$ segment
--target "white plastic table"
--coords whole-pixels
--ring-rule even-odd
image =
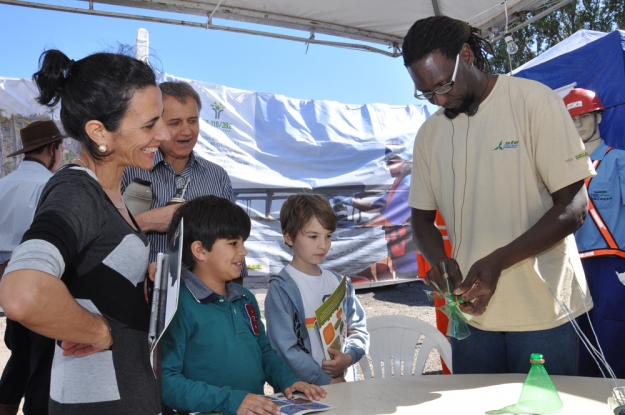
[[[413,379],[377,379],[324,386],[329,395],[321,401],[339,408],[323,414],[360,415],[400,414],[405,415],[441,415],[445,414],[462,415],[483,415],[486,411],[498,409],[517,402],[526,374],[498,374],[496,375],[431,375],[417,376]],[[604,379],[562,376],[551,376],[565,407],[560,414],[599,415],[611,415],[606,399],[611,395],[612,388]]]

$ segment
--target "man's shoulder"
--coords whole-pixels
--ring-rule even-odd
[[[52,175],[52,173],[44,167],[37,163],[26,161],[22,161],[15,170],[0,179],[0,183],[17,182],[17,181],[39,183],[46,183]]]
[[[555,100],[562,101],[562,98],[554,91],[543,83],[534,80],[510,76],[504,76],[500,75],[499,80],[503,82],[503,87],[508,89],[512,97],[517,96],[523,96],[525,100],[534,101],[544,101],[548,103]]]
[[[213,173],[221,175],[228,176],[227,171],[223,167],[202,157],[196,152],[194,150],[193,154],[198,165],[201,169],[207,170]]]
[[[146,180],[150,180],[153,173],[152,169],[146,170],[141,169],[137,167],[132,166],[128,166],[124,169],[122,182],[130,181],[129,182],[137,178]]]

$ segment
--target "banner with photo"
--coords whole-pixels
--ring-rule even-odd
[[[252,233],[245,245],[249,252],[247,259],[251,280],[265,281],[291,260],[290,248],[284,244],[279,223],[279,212],[283,202],[289,195],[301,192],[314,192],[322,195],[329,201],[337,215],[339,226],[333,237],[333,245],[324,263],[325,267],[350,277],[354,283],[364,286],[392,283],[417,278],[416,254],[409,226],[410,209],[407,203],[410,178],[413,142],[418,128],[429,115],[427,107],[418,105],[398,106],[383,104],[344,104],[331,101],[294,99],[274,94],[249,91],[162,74],[159,81],[185,81],[190,83],[201,96],[202,103],[199,141],[195,149],[201,156],[224,167],[231,177],[237,201],[249,213],[253,223]],[[51,109],[36,104],[37,89],[30,80],[5,78],[0,77],[0,135],[3,144],[0,149],[1,177],[11,172],[19,162],[19,158],[4,157],[20,146],[19,129],[36,120],[53,119],[60,125],[58,107]],[[79,151],[78,143],[66,139],[66,161]]]

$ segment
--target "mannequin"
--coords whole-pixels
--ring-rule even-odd
[[[625,378],[625,357],[622,352],[625,339],[625,310],[622,306],[622,300],[625,296],[625,278],[620,279],[619,275],[625,272],[625,191],[625,151],[611,148],[601,139],[600,126],[605,109],[598,96],[592,91],[575,88],[564,99],[566,105],[582,140],[597,172],[597,176],[586,181],[589,213],[583,225],[575,234],[577,244],[594,305],[588,316],[595,330],[599,343],[608,362],[618,378]],[[598,367],[584,346],[579,346],[579,376],[601,376]],[[588,339],[595,339],[586,316],[581,316],[578,321]],[[608,231],[601,231],[598,225],[602,221]]]

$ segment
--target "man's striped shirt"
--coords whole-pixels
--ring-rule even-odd
[[[202,158],[194,152],[191,152],[189,162],[179,176],[191,178],[185,194],[185,200],[191,200],[199,196],[212,195],[228,199],[234,202],[234,198],[231,181],[226,171],[220,166]],[[177,176],[171,164],[165,160],[159,148],[154,158],[154,166],[149,170],[143,170],[136,167],[127,167],[124,172],[122,183],[122,192],[124,192],[127,186],[136,178],[150,181],[153,197],[151,209],[162,207],[177,193],[176,178]],[[168,242],[166,232],[157,232],[152,231],[146,232],[150,245],[150,262],[156,261],[157,252],[166,252]],[[242,276],[248,276],[245,267],[242,272]]]

